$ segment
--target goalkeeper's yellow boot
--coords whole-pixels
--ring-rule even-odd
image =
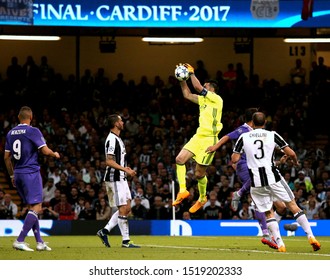
[[[310,245],[312,245],[314,251],[316,251],[320,250],[321,246],[321,244],[317,241],[315,237],[310,237],[309,240]]]
[[[207,197],[202,198],[204,199],[200,199],[203,201],[197,200],[197,201],[189,210],[190,213],[194,213],[198,211],[199,209],[205,205],[207,201]]]
[[[175,206],[180,204],[184,199],[188,198],[190,194],[188,190],[183,191],[185,192],[180,192],[177,194],[177,198],[176,199],[172,204],[172,206]]]

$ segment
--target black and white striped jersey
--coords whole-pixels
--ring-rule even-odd
[[[116,163],[117,163],[122,166],[126,166],[126,151],[125,146],[122,140],[119,136],[112,132],[110,132],[107,137],[107,138],[105,142],[105,155],[113,155],[115,158]],[[110,182],[126,180],[126,173],[123,171],[107,166],[106,171],[104,177],[104,181],[110,181]]]
[[[242,134],[237,141],[232,152],[237,153],[246,153],[247,164],[251,180],[251,186],[256,187],[267,186],[276,182],[280,181],[282,177],[280,173],[275,164],[274,158],[275,148],[278,146],[281,150],[288,145],[286,141],[275,131],[270,131],[263,129],[256,129],[249,132]]]

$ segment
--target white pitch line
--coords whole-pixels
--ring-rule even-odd
[[[145,247],[167,248],[174,249],[188,249],[195,250],[214,251],[226,251],[224,252],[230,251],[228,252],[236,251],[241,252],[254,253],[279,254],[279,252],[275,251],[270,251],[250,250],[235,249],[215,248],[196,247],[182,246],[173,246],[155,245],[142,245]],[[286,252],[281,254],[290,255],[296,255],[309,256],[313,256],[330,257],[330,254],[309,253],[308,253]]]

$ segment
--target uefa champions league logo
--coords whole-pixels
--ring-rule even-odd
[[[252,0],[251,3],[251,7],[250,9],[252,14],[255,19],[275,19],[279,13],[279,0]]]

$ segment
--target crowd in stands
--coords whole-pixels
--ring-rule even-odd
[[[78,82],[73,74],[66,79],[48,64],[47,57],[42,57],[39,66],[30,55],[22,67],[14,57],[0,84],[1,107],[0,118],[1,155],[4,147],[6,133],[17,124],[17,112],[22,105],[30,106],[34,113],[33,125],[41,129],[49,147],[61,154],[61,159],[40,157],[41,171],[44,183],[43,219],[78,220],[108,220],[113,210],[108,206],[105,187],[102,181],[105,170],[104,142],[109,130],[106,117],[112,113],[119,113],[126,124],[121,136],[126,144],[128,165],[137,171],[137,176],[128,179],[133,197],[130,219],[171,219],[175,213],[176,219],[254,219],[254,213],[249,196],[243,197],[237,211],[233,212],[230,207],[231,193],[241,187],[230,161],[233,143],[228,143],[216,152],[213,164],[207,171],[209,202],[195,214],[189,214],[188,210],[198,197],[197,181],[193,172],[194,162],[189,162],[187,169],[187,186],[191,196],[172,212],[172,193],[178,190],[175,167],[175,158],[181,148],[195,132],[198,125],[198,107],[184,100],[177,80],[171,75],[164,80],[156,75],[151,83],[146,76],[142,76],[140,81],[125,81],[124,73],[119,73],[113,81],[106,77],[104,69],[100,67],[95,75],[88,68]],[[329,142],[316,146],[319,134],[327,140],[329,135],[326,96],[329,91],[329,84],[318,64],[310,72],[311,83],[306,84],[305,79],[292,78],[292,83],[282,85],[275,79],[260,81],[257,73],[248,78],[241,63],[228,65],[228,70],[223,72],[219,70],[214,77],[207,72],[202,61],[197,61],[196,74],[202,83],[209,78],[217,79],[224,102],[222,121],[224,126],[219,138],[242,124],[245,108],[257,107],[267,115],[267,129],[273,129],[280,133],[297,153],[301,166],[297,168],[289,161],[279,167],[294,192],[298,204],[306,212],[308,219],[330,219],[330,157]],[[19,219],[24,219],[27,209],[23,204],[15,216]],[[0,189],[0,205],[6,205],[5,194]],[[289,211],[286,218],[291,218]]]

